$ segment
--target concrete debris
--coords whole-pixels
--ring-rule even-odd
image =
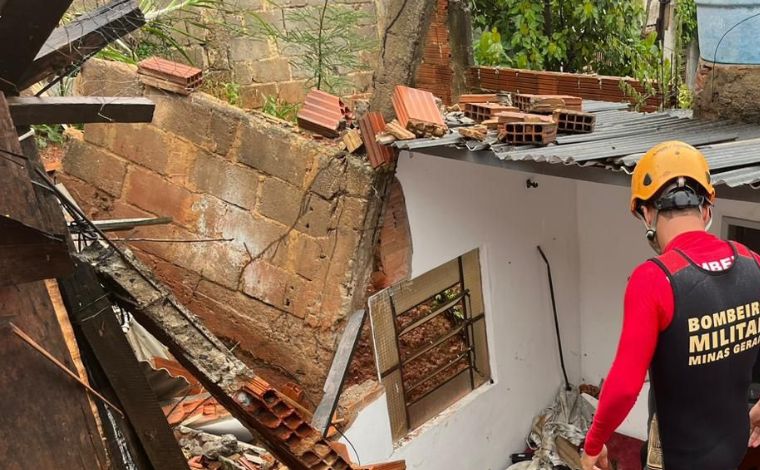
[[[273,456],[264,449],[241,442],[229,434],[218,436],[179,425],[175,433],[185,456],[188,460],[188,464],[191,468],[248,470],[252,469],[261,470],[269,470],[277,468],[277,464]]]
[[[486,139],[488,130],[487,126],[480,124],[482,125],[478,125],[470,127],[463,127],[456,129],[463,137],[480,141],[484,141]]]

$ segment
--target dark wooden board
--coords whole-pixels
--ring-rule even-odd
[[[0,64],[0,90],[15,95],[19,94],[23,89],[20,85],[20,81],[30,67],[43,45],[72,3],[72,0],[7,0],[0,13]]]
[[[154,102],[146,98],[106,97],[10,97],[7,99],[11,117],[15,125],[52,124],[111,123],[148,123],[152,121],[155,108]]]
[[[92,267],[88,264],[77,261],[72,275],[58,280],[61,288],[65,304],[74,325],[79,329],[92,351],[109,382],[153,467],[164,470],[185,470],[187,465],[170,428],[153,392],[111,308],[111,303],[100,285]]]
[[[115,0],[54,30],[20,80],[19,88],[24,89],[56,73],[64,72],[72,66],[80,63],[98,52],[112,42],[139,28],[145,24],[145,20],[136,0]]]
[[[3,359],[3,367],[0,376],[0,401],[2,408],[0,415],[0,466],[5,470],[49,469],[89,470],[108,469],[105,452],[85,389],[7,330],[0,330],[0,355]],[[70,369],[75,370],[45,285],[42,280],[18,285],[0,288],[0,311],[2,315],[15,315],[12,321]]]

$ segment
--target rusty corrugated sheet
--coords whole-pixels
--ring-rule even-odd
[[[138,73],[144,75],[168,81],[172,83],[188,89],[194,89],[201,85],[203,76],[202,70],[194,67],[157,57],[152,57],[141,61],[138,65]]]
[[[374,169],[386,164],[391,163],[395,157],[395,153],[393,149],[389,147],[381,145],[376,141],[376,135],[385,130],[385,123],[381,113],[375,112],[368,112],[359,122],[360,129],[363,143],[368,155],[369,160]]]
[[[442,115],[436,104],[435,98],[432,93],[422,90],[399,85],[395,89],[393,94],[392,101],[397,117],[401,125],[406,128],[410,120],[437,125],[445,127]]]
[[[299,127],[331,138],[338,137],[339,131],[345,126],[348,110],[344,103],[337,96],[318,90],[312,90],[307,94],[302,107],[297,115],[297,119]]]

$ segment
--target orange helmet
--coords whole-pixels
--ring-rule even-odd
[[[678,141],[667,141],[652,147],[638,162],[632,175],[630,209],[635,216],[639,202],[645,202],[656,196],[659,191],[675,179],[681,177],[689,178],[703,188],[707,199],[711,204],[715,200],[715,190],[710,180],[709,167],[704,156],[700,151],[688,144]]]

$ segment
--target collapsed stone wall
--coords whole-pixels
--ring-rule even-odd
[[[157,104],[153,124],[86,124],[82,138],[69,142],[60,179],[89,215],[97,219],[163,216],[173,217],[170,225],[144,227],[118,234],[136,252],[194,313],[258,372],[276,386],[292,380],[301,385],[313,401],[318,399],[346,316],[364,304],[385,187],[389,179],[386,173],[373,171],[363,158],[344,154],[331,142],[317,141],[300,133],[288,123],[238,109],[199,92],[185,98],[140,86],[134,68],[113,62],[91,61],[85,67],[76,89],[80,94],[146,95]]]

